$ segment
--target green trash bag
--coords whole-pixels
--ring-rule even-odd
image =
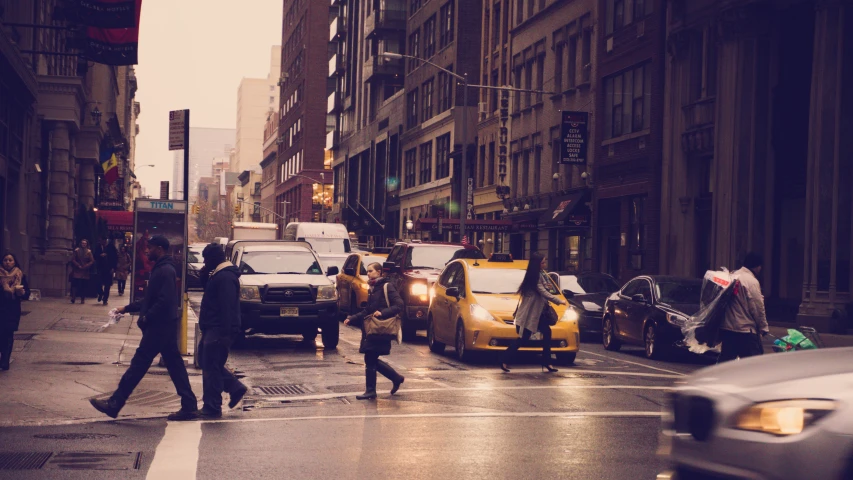
[[[782,338],[785,342],[795,345],[793,349],[800,350],[813,349],[817,349],[817,347],[811,340],[798,330],[794,329],[788,329],[788,335]]]

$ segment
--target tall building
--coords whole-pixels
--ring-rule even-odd
[[[286,204],[287,221],[305,221],[320,220],[321,202],[315,200],[315,190],[331,192],[331,172],[324,149],[327,129],[326,108],[326,99],[331,90],[326,63],[317,60],[329,58],[329,2],[298,0],[285,0],[283,4],[284,14],[283,18],[280,83],[280,112],[278,160],[278,176],[276,184],[276,212],[283,216]],[[262,121],[259,134],[264,132]]]
[[[234,147],[236,140],[236,129],[216,128],[190,127],[190,175],[189,180],[191,201],[198,197],[198,182],[201,177],[210,175],[215,157],[227,156]],[[170,186],[172,199],[183,199],[183,151],[174,151],[173,156],[173,180]]]
[[[237,106],[235,160],[231,165],[232,170],[240,174],[246,169],[260,173],[260,164],[263,159],[263,141],[264,126],[269,115],[278,111],[280,102],[278,85],[281,67],[281,60],[282,48],[274,45],[271,49],[270,68],[267,78],[243,78],[238,89]]]
[[[267,121],[264,130],[264,158],[261,164],[262,173],[261,178],[261,218],[264,223],[278,223],[279,221],[275,216],[275,191],[277,172],[277,157],[279,133],[278,135],[279,115],[271,115]]]
[[[595,151],[595,167],[590,178],[595,188],[593,267],[624,282],[639,275],[659,273],[661,252],[666,252],[660,247],[661,161],[663,150],[664,89],[664,70],[666,61],[665,26],[666,0],[627,1],[599,0],[600,20],[597,24],[601,34],[597,36],[596,110],[599,114],[594,117],[596,136],[590,149]]]
[[[337,2],[332,7],[332,19],[329,36],[333,53],[329,63],[329,76],[335,87],[328,97],[326,105],[332,127],[326,138],[326,145],[334,159],[334,192],[327,199],[336,198],[330,220],[342,222],[364,242],[378,244],[385,238],[400,238],[400,208],[399,203],[400,181],[401,137],[405,105],[403,90],[404,69],[402,60],[384,58],[381,53],[404,53],[407,7],[405,0],[390,0],[379,3],[350,0]]]
[[[762,253],[765,260],[762,285],[769,318],[844,331],[850,326],[853,235],[853,160],[853,142],[849,133],[853,120],[853,3],[807,0],[782,2],[706,1],[699,2],[670,2],[667,32],[666,109],[664,131],[661,251],[668,252],[659,265],[662,273],[697,276],[710,267],[738,268],[748,250]]]

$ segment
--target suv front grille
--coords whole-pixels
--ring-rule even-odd
[[[270,287],[265,291],[263,299],[264,303],[314,303],[314,295],[310,288],[304,287]]]
[[[708,439],[713,431],[715,420],[714,405],[712,401],[706,398],[697,396],[673,395],[673,402],[674,425],[677,433],[687,433],[691,435],[698,441],[704,441]]]

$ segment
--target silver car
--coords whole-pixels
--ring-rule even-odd
[[[662,449],[669,452],[674,471],[659,475],[658,479],[850,479],[853,475],[853,348],[834,348],[765,355],[731,362],[698,371],[683,385],[677,388],[664,421]]]

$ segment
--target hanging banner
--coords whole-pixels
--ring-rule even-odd
[[[142,0],[70,0],[67,10],[70,21],[86,26],[102,28],[136,28],[136,11],[141,4]]]
[[[562,148],[561,150],[560,163],[565,164],[582,165],[587,163],[588,130],[589,112],[578,112],[562,111],[561,134]]]
[[[136,65],[138,61],[139,22],[141,7],[141,0],[135,4],[135,21],[132,27],[124,28],[102,28],[90,26],[86,29],[86,35],[84,53],[87,59],[99,63],[116,66]]]

